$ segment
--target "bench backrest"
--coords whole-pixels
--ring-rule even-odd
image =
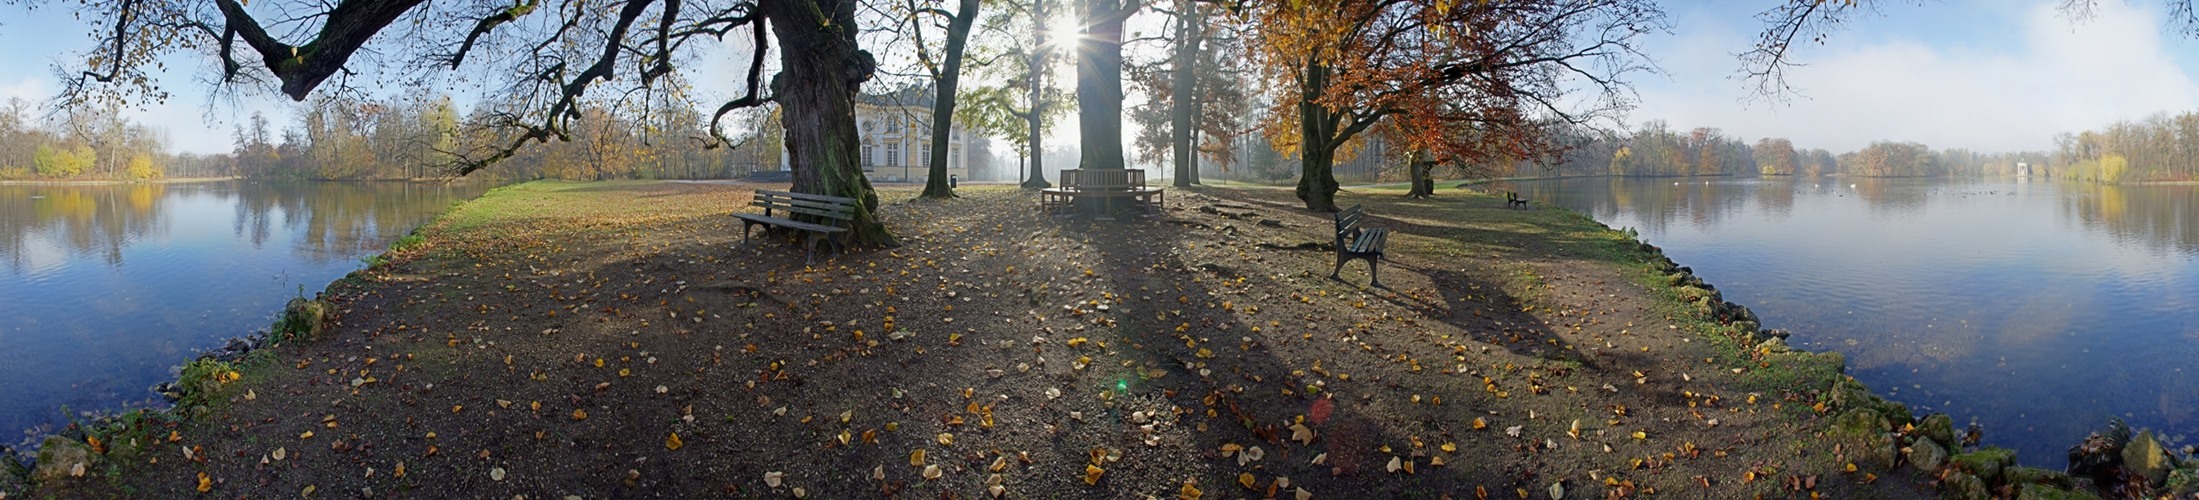
[[[1335,214],[1335,228],[1336,244],[1339,249],[1343,248],[1349,238],[1357,236],[1360,231],[1361,222],[1364,217],[1364,213],[1360,205],[1354,205]]]
[[[829,220],[831,224],[836,226],[843,221],[849,221],[854,218],[858,200],[850,198],[780,191],[758,190],[750,206],[763,207],[767,216],[789,216],[797,214],[812,216]],[[785,215],[777,215],[773,212],[785,212]]]
[[[1099,191],[1104,190],[1124,190],[1145,186],[1145,171],[1141,169],[1066,169],[1061,171],[1062,187],[1066,189]]]

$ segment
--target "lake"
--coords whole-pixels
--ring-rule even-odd
[[[0,444],[15,444],[67,424],[74,413],[166,404],[147,387],[175,378],[175,367],[199,353],[268,327],[287,299],[312,295],[456,202],[476,196],[490,187],[482,182],[449,184],[225,181],[157,184],[87,185],[0,185],[0,433]]]
[[[1881,393],[1921,411],[1950,413],[1959,429],[1973,418],[1985,428],[1985,442],[2015,449],[2026,464],[2061,467],[2069,447],[2114,416],[2161,432],[2173,447],[2199,438],[2199,186],[2109,186],[2024,179],[1698,178],[1592,178],[1515,183],[1524,196],[1584,212],[1615,228],[1630,227],[1722,291],[1727,300],[1751,307],[1769,328],[1789,329],[1798,348],[1845,353],[1851,373]]]

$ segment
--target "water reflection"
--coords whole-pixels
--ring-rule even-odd
[[[489,186],[478,184],[208,182],[204,183],[111,185],[0,185],[0,303],[0,392],[0,429],[22,429],[66,423],[59,409],[108,410],[152,402],[146,386],[172,377],[171,368],[193,353],[264,327],[285,298],[317,290],[455,201],[478,195]]]
[[[2171,440],[2189,443],[2199,432],[2199,377],[2189,360],[2199,358],[2199,299],[2199,216],[2199,186],[2107,186],[2005,179],[1694,178],[1690,179],[1587,179],[1522,183],[1515,187],[1532,198],[1581,210],[1614,227],[1630,226],[1764,317],[1768,327],[1793,329],[1800,345],[1848,354],[1852,373],[1897,399],[1930,410],[1980,418],[1991,441],[2019,449],[2028,463],[2057,465],[2065,448],[2112,415],[2166,431]]]

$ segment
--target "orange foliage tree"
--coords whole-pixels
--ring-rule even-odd
[[[1309,210],[1334,212],[1338,185],[1331,171],[1338,147],[1386,119],[1396,119],[1393,150],[1414,151],[1443,163],[1465,168],[1499,159],[1554,152],[1547,128],[1558,123],[1587,124],[1615,117],[1631,99],[1625,76],[1649,68],[1636,47],[1637,36],[1666,29],[1662,12],[1650,0],[1255,0],[1237,12],[1253,25],[1254,45],[1277,106],[1265,131],[1301,159],[1301,176],[1295,192]]]

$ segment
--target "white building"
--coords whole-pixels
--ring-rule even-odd
[[[858,94],[856,106],[857,131],[860,139],[859,156],[862,169],[873,182],[924,182],[928,178],[931,162],[935,160],[930,149],[933,96],[932,86],[909,86],[889,94]],[[978,139],[957,124],[951,132],[946,164],[947,174],[970,181],[972,145]],[[782,149],[780,170],[791,168],[786,152]]]

